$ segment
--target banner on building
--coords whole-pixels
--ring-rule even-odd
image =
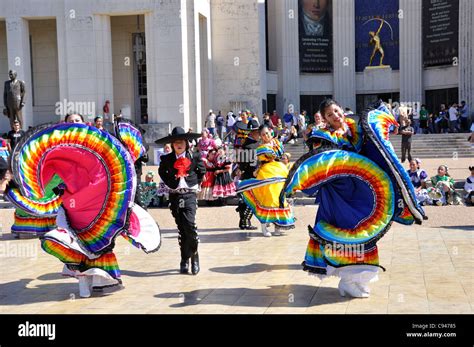
[[[332,23],[331,0],[299,0],[299,46],[300,72],[314,73],[331,72],[333,64],[332,59]]]
[[[425,67],[445,65],[457,65],[458,49],[459,8],[459,0],[423,0],[422,7],[422,35],[423,49],[423,62]]]
[[[367,67],[386,67],[390,66],[392,70],[399,70],[399,16],[402,14],[399,11],[399,0],[355,0],[355,37],[356,59],[356,71],[361,72]]]

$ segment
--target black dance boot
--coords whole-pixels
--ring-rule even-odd
[[[182,257],[180,264],[180,273],[183,274],[188,274],[189,272],[189,259],[183,259]]]
[[[191,267],[192,273],[193,275],[197,275],[199,272],[200,271],[199,258],[198,251],[191,256]]]
[[[255,226],[252,226],[251,223],[252,211],[250,208],[246,207],[244,214],[245,221],[244,222],[245,230],[255,230],[259,229]]]

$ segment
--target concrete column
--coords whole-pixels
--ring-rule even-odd
[[[277,70],[279,75],[278,82],[278,91],[276,99],[277,108],[277,112],[282,115],[286,112],[289,105],[293,105],[295,110],[299,111],[300,105],[300,91],[299,52],[298,27],[298,0],[274,0],[276,7],[276,22],[282,24],[277,26]]]
[[[102,109],[106,100],[109,100],[111,105],[114,105],[113,96],[112,48],[111,41],[111,25],[110,16],[106,15],[94,15],[94,30],[95,36],[96,62],[96,71],[97,75],[96,80],[97,87],[96,106],[96,114],[102,114]]]
[[[59,50],[65,58],[67,67],[60,69],[60,80],[62,80],[62,74],[67,73],[66,81],[67,87],[60,82],[61,91],[60,93],[65,99],[60,100],[64,113],[70,104],[73,110],[82,113],[91,121],[99,106],[97,99],[98,85],[97,81],[98,79],[96,59],[96,48],[94,28],[94,16],[84,14],[78,10],[73,17],[66,16],[65,21],[65,31],[64,36],[58,37],[64,42],[58,41],[58,47],[65,43],[65,48],[66,52]],[[67,90],[67,94],[63,93]],[[59,59],[62,58],[60,54]]]
[[[265,0],[258,0],[257,7],[258,14],[259,32],[259,49],[260,53],[259,57],[260,73],[260,94],[262,99],[267,100],[267,78],[266,55],[266,34],[265,11]],[[261,110],[256,110],[258,113],[263,112],[263,102]]]
[[[33,89],[31,75],[30,42],[29,41],[29,25],[26,19],[18,17],[8,17],[6,20],[6,29],[8,58],[8,68],[16,71],[18,80],[23,80],[26,84],[26,94],[25,105],[22,110],[23,120],[24,124],[22,126],[24,130],[33,125],[32,91]],[[2,102],[2,110],[3,108],[3,100]]]
[[[354,110],[356,109],[356,99],[355,90],[356,90],[355,71],[355,4],[354,0],[333,0],[333,16],[333,42],[333,66],[334,88],[334,98],[345,107],[349,107]]]
[[[58,54],[58,66],[59,88],[59,100],[62,101],[68,98],[69,93],[68,90],[68,69],[67,58],[68,54],[66,46],[66,40],[67,42],[66,33],[66,20],[64,15],[56,17],[57,38]],[[60,117],[59,113],[57,117]]]
[[[225,115],[232,106],[234,112],[238,112],[243,108],[247,108],[252,111],[260,114],[262,109],[262,99],[266,92],[262,96],[261,79],[262,69],[265,70],[265,65],[261,66],[263,50],[261,50],[260,39],[261,31],[259,9],[261,1],[234,0],[232,1],[211,1],[212,41],[212,79],[213,83],[212,92],[212,110],[221,110]]]
[[[189,102],[185,102],[183,96],[183,80],[184,76],[183,63],[182,21],[181,17],[187,17],[186,11],[180,13],[181,2],[171,2],[155,5],[153,11],[145,14],[145,30],[147,65],[147,82],[148,116],[150,124],[165,123],[171,123],[172,127],[177,126],[186,126],[189,122]]]
[[[471,115],[474,114],[474,69],[473,65],[474,53],[474,4],[472,0],[460,0],[459,5],[459,67],[459,101],[465,100],[469,107]]]
[[[400,46],[400,102],[417,102],[421,103],[424,99],[422,78],[423,74],[422,57],[422,0],[400,0],[399,4],[400,12],[399,26],[400,30],[399,38]]]

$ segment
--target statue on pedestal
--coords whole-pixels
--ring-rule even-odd
[[[26,91],[25,82],[17,79],[17,72],[13,70],[9,70],[9,80],[4,82],[4,90],[3,97],[5,109],[3,110],[3,114],[9,118],[11,128],[14,129],[13,124],[16,119],[20,122],[20,126],[23,127],[24,123],[23,124],[22,109],[25,104],[25,97]]]

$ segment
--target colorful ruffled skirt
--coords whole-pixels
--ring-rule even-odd
[[[291,207],[285,199],[280,207],[280,194],[283,188],[285,179],[288,175],[288,169],[283,163],[276,161],[272,161],[262,165],[258,171],[256,179],[250,179],[241,181],[238,186],[238,191],[241,192],[245,203],[249,206],[256,217],[262,223],[272,223],[283,229],[289,229],[294,228],[295,221]]]

